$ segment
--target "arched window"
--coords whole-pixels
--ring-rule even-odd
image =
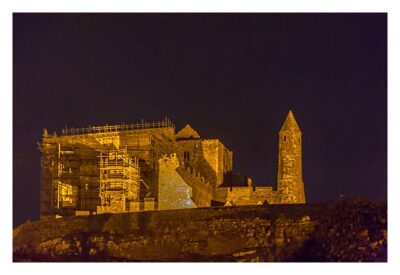
[[[286,135],[284,135],[283,140],[286,141]]]

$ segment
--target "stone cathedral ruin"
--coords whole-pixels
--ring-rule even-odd
[[[39,147],[41,154],[40,211],[42,217],[58,215],[87,215],[95,213],[113,213],[202,207],[271,204],[305,204],[304,186],[302,176],[302,147],[301,132],[292,112],[290,111],[279,133],[279,146],[277,190],[270,187],[253,187],[251,178],[232,172],[233,154],[219,139],[203,139],[189,124],[175,134],[175,126],[167,119],[160,122],[97,126],[90,126],[86,128],[66,128],[61,131],[61,135],[50,135],[45,128]]]

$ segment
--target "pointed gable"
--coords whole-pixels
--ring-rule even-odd
[[[175,139],[177,140],[182,139],[199,139],[200,137],[200,135],[188,124],[183,128],[175,135]]]
[[[290,110],[284,122],[280,131],[282,132],[285,131],[300,131],[300,129],[292,111]]]

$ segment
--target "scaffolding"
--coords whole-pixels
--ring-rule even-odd
[[[72,184],[73,180],[73,176],[71,166],[67,163],[69,163],[69,156],[73,156],[73,151],[68,148],[62,148],[61,143],[58,143],[57,150],[57,168],[57,172],[53,179],[55,182],[55,188],[56,208],[59,209],[69,207],[73,208],[77,207],[78,187]]]
[[[123,212],[127,211],[127,202],[139,201],[140,189],[140,170],[138,158],[129,156],[127,149],[112,150],[107,153],[100,153],[99,167],[100,173],[99,181],[100,179],[99,195],[101,202],[100,208],[102,212]]]
[[[59,209],[62,207],[76,207],[77,203],[77,198],[78,190],[77,186],[74,186],[70,184],[64,183],[60,181],[57,181],[57,208]]]
[[[175,126],[166,116],[165,119],[161,121],[155,122],[147,122],[142,120],[140,123],[130,124],[111,125],[99,126],[92,126],[81,128],[69,128],[65,127],[65,128],[61,130],[62,135],[83,135],[87,134],[106,133],[124,131],[129,131],[145,129],[168,128],[173,128],[175,131]]]

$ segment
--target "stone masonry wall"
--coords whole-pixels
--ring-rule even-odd
[[[205,177],[205,179],[215,186],[222,184],[224,172],[225,173],[232,170],[232,152],[226,149],[224,145],[217,139],[195,139],[191,140],[180,140],[175,143],[174,150],[177,154],[178,158],[180,162],[185,162],[185,165],[193,168],[197,171],[201,173],[201,176]],[[185,152],[189,154],[189,158],[185,160],[184,155]]]
[[[83,217],[72,217],[60,219],[45,219],[41,221],[24,224],[15,229],[13,233],[13,245],[14,261],[386,261],[387,251],[386,204],[372,201],[359,201],[340,201],[328,204],[314,205],[281,205],[204,208],[98,215]]]
[[[272,187],[233,187],[231,188],[223,187],[227,189],[227,197],[226,201],[228,206],[239,205],[259,205],[264,204],[266,200],[268,204],[272,204],[276,203],[275,199],[275,195]]]
[[[179,166],[179,162],[175,153],[169,156],[165,156],[159,160],[159,181],[158,194],[158,210],[169,209],[175,209],[190,208],[197,207],[191,198],[192,196],[192,189],[179,174],[176,170]]]
[[[202,145],[203,156],[204,158],[213,170],[215,173],[215,180],[216,186],[219,186],[223,181],[223,160],[221,149],[219,145],[219,140],[215,139],[214,140],[210,139],[211,140],[203,140]]]
[[[206,181],[205,178],[200,175],[201,174],[193,169],[191,169],[188,165],[185,170],[184,164],[181,164],[176,170],[189,186],[192,187],[192,199],[198,207],[207,207],[211,206],[211,202],[213,193],[213,188],[210,182]]]

